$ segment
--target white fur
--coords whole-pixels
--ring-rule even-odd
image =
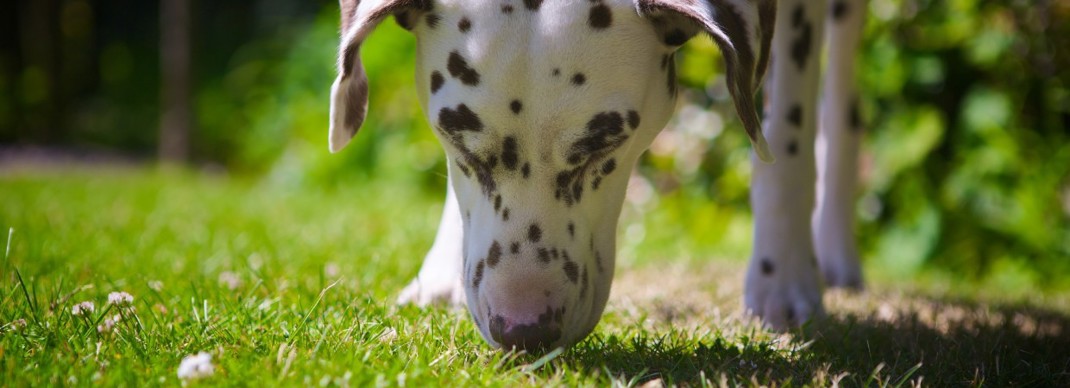
[[[398,302],[424,305],[439,302],[467,305],[485,340],[498,347],[492,321],[508,325],[528,324],[544,319],[548,311],[559,307],[561,337],[551,345],[567,345],[584,338],[597,324],[608,296],[614,268],[616,227],[630,170],[672,114],[676,95],[668,90],[664,60],[677,49],[665,45],[652,19],[674,12],[695,13],[681,28],[694,32],[703,28],[717,39],[728,56],[737,46],[760,45],[755,1],[727,0],[745,20],[746,40],[731,36],[717,24],[718,10],[705,1],[607,0],[600,2],[545,0],[536,12],[525,9],[524,2],[435,0],[436,27],[419,11],[411,22],[417,41],[416,84],[422,108],[448,154],[450,186],[438,235],[418,275],[400,294]],[[821,280],[816,264],[811,219],[815,201],[814,141],[817,130],[817,95],[824,8],[823,0],[793,0],[780,2],[766,108],[765,136],[752,137],[756,152],[752,195],[756,234],[753,260],[747,274],[744,303],[748,309],[778,328],[799,324],[822,313]],[[824,272],[847,276],[857,272],[857,257],[851,236],[850,208],[853,180],[826,176],[820,213],[813,222],[830,232],[816,235]],[[614,113],[625,117],[634,110],[641,119],[636,129],[623,124],[627,139],[615,149],[588,155],[592,163],[569,161],[571,148],[592,132],[588,127],[600,113]],[[366,106],[366,82],[358,59],[348,79],[339,78],[332,88],[331,151],[343,148],[358,128],[345,128],[344,106]],[[806,4],[806,18],[813,23],[813,47],[803,72],[788,58],[792,36],[780,33],[789,30],[795,4]],[[558,175],[582,165],[599,170],[609,158],[616,162],[615,170],[601,178],[597,191],[588,175],[579,201],[562,200]],[[369,17],[395,0],[361,2],[351,29],[343,33],[343,50],[357,47],[378,21]],[[845,164],[857,154],[857,139],[835,140],[835,120],[825,118],[829,163]],[[477,116],[482,130],[447,125],[443,114],[460,111],[460,103]],[[479,74],[478,85],[464,83],[446,65],[454,52]],[[508,137],[516,140],[519,163],[528,165],[530,176],[522,177],[518,167],[504,168],[503,144]],[[588,21],[590,8],[605,3],[612,10],[612,27],[593,30]],[[828,81],[826,102],[842,105],[853,92],[849,82]],[[833,61],[848,75],[854,45],[847,39],[845,51],[834,47]],[[786,128],[784,117],[794,101],[802,103],[802,128]],[[493,154],[497,164],[486,169],[495,184],[488,185],[472,166],[488,164]],[[441,88],[431,92],[431,74],[437,71],[443,76]],[[843,106],[824,109],[826,117],[844,117]],[[836,169],[826,163],[826,174],[854,174],[853,168]],[[797,155],[784,155],[789,141],[797,143]],[[471,23],[467,33],[457,28],[462,16]],[[510,101],[521,101],[521,112],[512,112]],[[578,72],[585,76],[582,84],[571,82]],[[553,249],[553,261],[539,260]],[[858,27],[853,24],[842,27],[845,34]],[[585,286],[573,279],[577,275],[588,280]],[[776,155],[777,164],[760,163]],[[532,225],[538,225],[537,239],[532,237]],[[562,263],[574,262],[572,274]]]
[[[823,0],[798,0],[805,2],[806,18],[812,21],[814,46],[802,71],[789,54],[795,37],[792,20],[796,2],[781,2],[778,12],[773,47],[772,77],[766,81],[766,92],[769,97],[764,124],[765,135],[780,163],[763,164],[752,158],[754,166],[751,189],[751,198],[754,217],[754,243],[753,254],[746,278],[744,302],[747,309],[760,316],[773,327],[786,328],[822,313],[821,284],[814,258],[810,220],[814,204],[816,172],[814,162],[814,139],[816,132],[817,90],[821,45],[822,17],[826,11]],[[801,129],[794,126],[788,121],[789,111],[796,103],[801,105]],[[785,156],[792,141],[796,144],[797,155]],[[772,274],[762,274],[763,260],[772,266]]]
[[[815,248],[825,282],[829,286],[861,288],[863,283],[854,228],[854,208],[858,174],[858,151],[863,128],[851,128],[862,123],[850,123],[852,114],[859,115],[858,106],[854,105],[855,113],[850,112],[852,104],[858,104],[859,97],[855,79],[855,68],[854,63],[860,41],[864,15],[865,0],[843,0],[850,9],[841,19],[828,21],[825,37],[829,48],[823,88],[823,100],[820,113],[820,129],[817,140],[817,163],[818,169],[817,206],[813,215],[813,224]]]

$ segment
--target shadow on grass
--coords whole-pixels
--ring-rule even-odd
[[[765,336],[758,340],[752,335],[730,340],[710,335],[697,337],[673,332],[659,337],[652,337],[642,331],[596,335],[576,346],[562,358],[562,362],[587,373],[607,374],[625,382],[638,383],[659,379],[669,384],[700,385],[705,381],[737,383],[774,381],[826,385],[839,378],[850,385],[859,384],[899,385],[920,380],[927,385],[1070,386],[1070,318],[1058,312],[1026,307],[987,307],[961,302],[922,300],[902,313],[876,312],[869,315],[835,313],[779,344]]]

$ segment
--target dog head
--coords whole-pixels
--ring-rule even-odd
[[[616,227],[630,170],[672,114],[677,97],[674,52],[692,36],[705,31],[719,44],[726,62],[728,86],[758,156],[771,161],[752,100],[767,61],[776,1],[716,0],[603,0],[583,1],[549,0],[470,1],[452,0],[342,0],[342,37],[338,77],[332,88],[330,147],[333,153],[344,147],[362,123],[367,109],[368,87],[358,53],[363,39],[389,14],[417,37],[417,89],[423,109],[447,153],[451,183],[456,192],[464,224],[464,278],[468,307],[483,336],[493,345],[529,349],[569,345],[585,337],[598,322],[608,297],[614,268]]]

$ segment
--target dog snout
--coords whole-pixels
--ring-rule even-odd
[[[558,345],[562,337],[562,330],[560,324],[563,308],[553,309],[547,306],[547,310],[538,316],[537,320],[527,322],[503,315],[495,315],[490,319],[489,330],[492,337],[502,348],[508,350],[513,349],[534,352],[544,351]]]

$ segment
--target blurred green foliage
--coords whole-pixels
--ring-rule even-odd
[[[858,64],[863,110],[869,127],[862,155],[862,181],[858,204],[863,256],[895,277],[915,272],[925,264],[955,276],[990,281],[994,287],[1010,289],[1038,283],[1065,285],[1070,265],[1070,111],[1070,2],[976,1],[972,0],[938,1],[872,0]],[[674,155],[648,157],[642,170],[656,182],[681,180],[692,186],[701,185],[713,201],[738,208],[747,202],[745,157],[739,153],[747,144],[731,111],[716,47],[707,41],[692,41],[680,55],[681,81],[690,88],[692,99],[729,119],[728,128],[713,140],[699,170],[691,176],[672,178]]]
[[[868,128],[862,158],[862,185],[858,194],[859,235],[865,260],[897,276],[924,268],[988,282],[995,287],[1065,284],[1070,268],[1070,2],[1009,0],[871,0],[858,66],[863,112]],[[201,163],[221,164],[234,173],[264,177],[266,181],[287,187],[357,185],[380,179],[402,180],[429,192],[441,193],[445,184],[445,165],[441,149],[420,112],[414,88],[414,38],[391,21],[383,23],[361,48],[371,87],[368,119],[350,147],[337,155],[327,153],[328,92],[335,75],[338,17],[334,2],[321,2],[311,16],[287,21],[284,32],[261,30],[230,50],[215,48],[196,89],[194,154]],[[723,65],[715,46],[706,39],[693,39],[678,56],[685,101],[674,122],[641,163],[639,172],[664,207],[639,204],[629,207],[644,217],[668,217],[663,224],[677,225],[683,233],[704,233],[710,245],[745,246],[748,214],[749,147],[723,84]],[[101,133],[126,134],[93,137],[93,144],[138,152],[151,145],[149,128],[156,128],[143,101],[154,102],[156,89],[142,87],[154,74],[135,72],[152,53],[130,44],[105,47],[100,56],[101,89],[141,86],[139,115],[121,115],[94,128]],[[23,72],[18,81],[0,81],[0,88],[34,84],[34,72]],[[646,235],[623,225],[625,251],[628,238]],[[73,126],[96,121],[75,117]],[[0,116],[12,106],[1,102]],[[222,23],[211,31],[226,31]],[[33,137],[15,135],[10,141]],[[695,212],[716,216],[694,217]]]

